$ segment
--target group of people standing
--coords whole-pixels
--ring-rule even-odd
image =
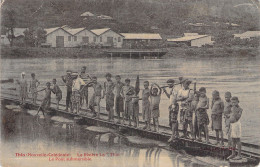
[[[238,97],[232,97],[230,92],[225,92],[225,103],[221,100],[219,91],[215,90],[212,93],[212,101],[210,106],[209,99],[206,95],[206,87],[201,87],[197,92],[195,86],[193,90],[189,88],[191,81],[187,79],[179,83],[182,85],[182,88],[176,91],[174,88],[175,82],[172,78],[167,81],[170,90],[169,94],[164,87],[163,90],[168,98],[170,99],[169,112],[169,122],[172,129],[172,135],[168,142],[170,142],[174,140],[179,137],[178,118],[178,113],[180,113],[179,121],[182,125],[183,133],[183,138],[188,138],[187,129],[189,125],[191,135],[191,139],[201,142],[201,135],[204,131],[205,139],[206,143],[209,143],[208,126],[210,122],[207,110],[211,107],[211,126],[212,130],[216,132],[216,145],[222,146],[224,145],[223,138],[222,121],[224,117],[225,123],[225,127],[228,138],[228,146],[234,148],[238,147],[238,154],[239,155],[235,156],[235,151],[236,150],[232,149],[232,155],[227,158],[230,159],[241,159],[241,144],[240,140],[241,136],[241,126],[240,119],[243,111],[240,107]]]
[[[167,86],[161,87],[155,83],[149,84],[149,81],[144,81],[141,99],[139,96],[140,89],[130,85],[131,81],[127,78],[123,84],[119,75],[115,75],[115,81],[112,81],[112,76],[109,72],[105,76],[106,80],[103,84],[99,83],[96,76],[91,76],[85,72],[87,67],[83,66],[80,73],[72,75],[72,71],[67,70],[67,75],[62,77],[63,82],[65,83],[67,88],[66,105],[66,111],[72,112],[76,109],[76,113],[79,113],[79,110],[84,104],[91,110],[93,117],[100,119],[100,103],[101,99],[105,98],[106,106],[106,110],[108,113],[108,121],[114,122],[114,112],[117,114],[117,124],[125,124],[125,120],[128,120],[128,125],[131,126],[133,121],[134,127],[139,127],[139,101],[142,100],[142,116],[145,123],[144,130],[151,131],[151,119],[153,122],[154,127],[153,131],[159,132],[160,102],[162,92],[169,98],[169,124],[173,134],[169,140],[170,143],[179,137],[179,121],[182,126],[183,134],[183,138],[189,138],[188,128],[190,128],[191,139],[201,141],[202,132],[204,132],[205,142],[209,144],[208,126],[210,122],[207,110],[211,107],[211,127],[216,133],[216,145],[224,146],[223,138],[222,121],[224,117],[225,123],[226,133],[228,137],[228,145],[234,148],[238,145],[238,156],[235,157],[234,149],[230,158],[241,159],[241,126],[240,119],[243,111],[239,106],[239,101],[237,97],[232,97],[230,92],[225,92],[225,103],[221,100],[219,91],[216,90],[212,92],[212,101],[210,106],[209,99],[206,95],[206,87],[201,87],[197,92],[194,85],[194,89],[190,89],[191,80],[180,78],[178,82],[172,79],[167,80]],[[53,79],[53,88],[49,82],[46,83],[46,89],[36,90],[40,83],[35,77],[35,74],[31,74],[32,78],[29,90],[32,94],[33,103],[36,103],[37,96],[37,92],[41,91],[45,91],[45,97],[38,111],[42,110],[43,114],[46,108],[50,107],[51,93],[56,94],[56,99],[57,109],[59,106],[59,102],[62,98],[62,91],[56,83],[56,79]],[[25,73],[22,73],[22,79],[17,83],[21,86],[20,94],[22,103],[24,103],[27,96],[27,82],[25,79]],[[89,87],[92,87],[94,91],[88,102]],[[181,85],[181,89],[177,90],[174,85]]]

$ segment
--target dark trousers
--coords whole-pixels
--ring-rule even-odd
[[[71,108],[71,100],[72,90],[68,88],[67,87],[67,91],[66,102],[66,108],[67,110],[70,106]]]

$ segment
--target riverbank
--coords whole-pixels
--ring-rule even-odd
[[[1,58],[15,59],[18,58],[47,58],[45,57],[52,58],[99,58],[108,56],[103,52],[108,49],[79,48],[45,48],[25,47],[1,47]],[[216,57],[239,56],[247,56],[254,57],[259,55],[259,49],[252,47],[225,47],[203,48],[180,47],[174,47],[172,48],[167,48],[168,52],[162,58],[185,57]]]
[[[104,57],[104,49],[76,48],[46,48],[28,47],[2,47],[1,50],[1,58],[9,58],[13,59],[18,58],[65,58],[93,58]]]

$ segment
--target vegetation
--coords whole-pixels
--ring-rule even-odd
[[[9,11],[14,11],[13,14],[15,17],[16,22],[15,26],[20,27],[52,27],[64,25],[68,25],[74,27],[79,27],[84,26],[88,28],[94,28],[109,27],[120,32],[152,32],[151,26],[158,26],[160,34],[173,35],[180,35],[185,32],[190,31],[194,31],[194,27],[188,25],[188,23],[203,23],[210,26],[198,29],[195,31],[208,31],[212,32],[219,29],[229,30],[230,28],[225,23],[235,23],[242,26],[238,29],[247,30],[253,30],[258,29],[259,25],[258,19],[259,15],[259,10],[254,6],[240,6],[236,7],[237,4],[248,3],[248,0],[188,0],[131,0],[48,0],[6,0],[3,5],[3,14],[8,14]],[[89,18],[84,20],[79,15],[87,11],[91,12],[97,15],[101,15],[101,14],[110,16],[115,19],[112,21],[101,20],[96,18]],[[8,27],[8,22],[4,21],[7,19],[2,19],[2,25]],[[219,22],[219,25],[213,24],[213,22]]]

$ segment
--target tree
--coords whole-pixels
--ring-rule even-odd
[[[3,19],[3,24],[7,29],[7,37],[10,43],[11,48],[13,45],[13,41],[15,37],[14,34],[14,30],[16,23],[15,17],[15,13],[14,10],[7,10],[3,12],[4,17],[1,17],[6,19]]]
[[[24,40],[26,44],[26,46],[33,46],[38,47],[43,43],[46,41],[46,32],[43,28],[39,27],[35,27],[37,28],[30,28],[25,30],[24,34],[25,36]]]

